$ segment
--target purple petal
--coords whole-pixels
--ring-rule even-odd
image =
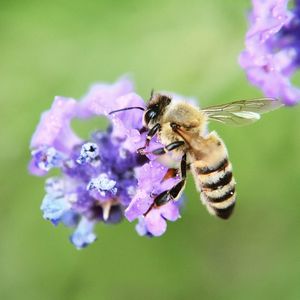
[[[46,172],[53,168],[57,168],[61,167],[65,156],[54,148],[52,147],[42,146],[32,151],[32,164],[34,164],[36,169],[39,169]]]
[[[156,236],[160,236],[165,233],[167,226],[166,220],[172,221],[176,221],[180,216],[179,211],[178,204],[171,201],[170,202],[158,208],[153,209],[144,217],[140,216],[139,221],[136,227],[138,234],[143,236],[146,235]]]
[[[240,64],[246,71],[249,81],[260,88],[266,96],[278,98],[288,105],[293,105],[300,101],[300,89],[292,84],[290,80],[294,73],[300,67],[300,5],[299,1],[295,1],[295,6],[291,11],[287,8],[288,0],[252,0],[253,8],[249,18],[250,26],[246,36],[246,49],[241,54],[239,58]]]
[[[81,140],[73,131],[70,124],[71,120],[76,116],[78,107],[78,103],[74,99],[61,97],[56,96],[54,101],[50,110],[43,113],[39,124],[32,138],[30,147],[33,149],[37,148],[41,146],[51,146],[60,151],[67,153],[69,153],[73,147],[81,142]]]
[[[142,123],[143,111],[139,109],[131,109],[133,110],[129,110],[118,112],[109,116],[111,118],[117,117],[118,118],[123,122],[124,127],[128,128],[129,129],[135,128],[139,129],[142,128]],[[114,108],[113,110],[132,107],[138,107],[145,108],[145,103],[143,99],[141,97],[134,93],[128,93],[128,94],[118,97],[115,102]]]
[[[167,228],[167,224],[164,218],[161,217],[159,209],[152,209],[145,218],[145,224],[148,232],[152,234],[154,236],[160,236],[165,233],[165,232]]]
[[[135,227],[135,228],[137,232],[140,236],[144,236],[148,235],[153,236],[148,232],[145,220],[146,219],[142,216],[140,216],[138,220],[138,222]]]
[[[136,194],[129,205],[125,211],[125,216],[130,222],[142,215],[146,212],[153,202],[153,200],[148,193],[144,190],[140,189]]]
[[[44,176],[48,173],[46,172],[48,171],[42,170],[41,169],[37,167],[36,162],[33,158],[29,163],[28,168],[29,172],[34,175],[37,176]]]
[[[87,95],[81,100],[79,113],[81,118],[86,118],[97,115],[106,115],[113,110],[118,109],[119,103],[115,100],[119,97],[127,94],[133,92],[133,84],[130,80],[126,78],[122,78],[114,84],[97,84],[93,85]]]
[[[179,200],[175,202],[170,202],[166,205],[162,206],[160,209],[160,213],[162,217],[170,221],[176,221],[179,217],[180,219],[179,206]]]

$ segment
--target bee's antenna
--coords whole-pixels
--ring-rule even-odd
[[[154,89],[152,88],[150,95],[150,99],[148,100],[151,100],[153,98],[154,94]]]
[[[146,109],[142,107],[126,107],[128,108],[124,108],[116,110],[109,112],[109,115],[114,114],[114,113],[133,109],[138,109],[143,111]]]

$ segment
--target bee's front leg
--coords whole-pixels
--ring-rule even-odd
[[[166,153],[174,150],[184,145],[186,143],[183,141],[176,141],[169,144],[164,147],[158,148],[150,152],[151,154],[158,155],[162,155]]]
[[[145,153],[145,148],[149,146],[151,140],[157,132],[161,129],[161,125],[158,123],[152,127],[149,131],[146,137],[145,145],[142,147],[138,149],[137,150],[138,153],[142,155],[146,154]]]

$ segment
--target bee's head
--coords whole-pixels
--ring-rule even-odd
[[[168,96],[159,94],[152,94],[145,112],[143,120],[146,127],[149,127],[149,124],[154,125],[158,122],[165,111],[167,107],[171,102],[172,99]]]

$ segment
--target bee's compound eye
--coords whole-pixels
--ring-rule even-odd
[[[153,119],[157,116],[157,112],[155,110],[151,109],[149,110],[145,113],[145,121],[147,125],[152,119]]]

